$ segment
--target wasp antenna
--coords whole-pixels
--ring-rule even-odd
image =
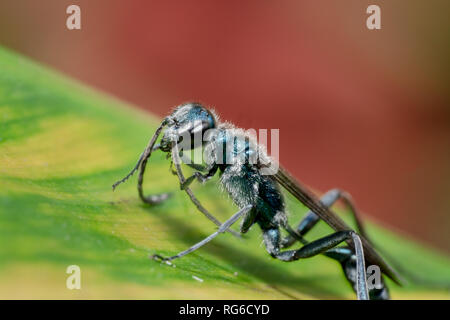
[[[143,180],[145,169],[147,162],[153,151],[160,148],[160,146],[155,144],[162,130],[167,124],[169,120],[165,118],[155,132],[153,136],[150,140],[148,144],[141,157],[140,162],[139,168],[140,170],[138,178],[138,193],[141,199],[145,202],[150,204],[154,204],[165,200],[167,198],[161,198],[157,201],[155,201],[151,198],[146,198],[143,193]]]
[[[167,123],[167,119],[164,119],[158,128],[155,132],[148,144],[146,148],[141,155],[137,163],[133,169],[122,179],[116,182],[112,185],[112,190],[114,191],[117,186],[126,181],[139,169],[139,167],[143,161],[144,158],[148,158],[150,156],[151,152],[156,150],[160,148],[159,144],[155,145],[155,143],[162,129]]]
[[[133,169],[132,169],[130,173],[129,173],[122,179],[116,182],[112,185],[112,190],[114,191],[116,187],[130,178],[137,170],[142,161],[145,151],[141,154],[141,155],[137,163]]]

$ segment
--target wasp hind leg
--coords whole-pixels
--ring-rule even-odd
[[[328,208],[335,204],[338,200],[342,199],[349,208],[352,215],[356,223],[358,232],[368,241],[367,233],[366,232],[358,211],[350,195],[346,192],[339,189],[332,189],[324,194],[321,198],[320,201]],[[320,218],[316,214],[311,211],[309,211],[299,224],[296,230],[299,236],[303,236],[307,233],[319,222]],[[290,234],[281,240],[281,248],[287,248],[294,244],[298,240]]]
[[[341,264],[345,276],[356,292],[356,256],[353,250],[348,247],[340,247],[338,248],[333,248],[325,252],[324,255],[337,261]],[[356,223],[358,232],[367,240],[368,238],[358,211],[352,200],[351,196],[347,193],[338,189],[333,189],[324,194],[320,200],[325,206],[330,207],[339,200],[342,199],[349,208],[353,216]],[[299,224],[296,230],[299,236],[304,236],[316,225],[320,218],[310,210]],[[370,299],[382,300],[389,299],[389,291],[381,276],[381,281],[377,287],[369,289],[369,293]],[[281,248],[287,248],[294,244],[298,240],[291,235],[289,235],[281,240]]]
[[[341,264],[344,274],[346,278],[349,282],[354,290],[356,291],[356,256],[352,250],[348,247],[339,247],[328,250],[324,254],[324,255],[337,261]],[[369,296],[371,300],[389,300],[390,298],[389,291],[382,277],[380,277],[380,283],[376,283],[374,287],[368,286],[369,292]]]
[[[278,228],[270,228],[272,229],[263,230],[263,237],[266,248],[269,254],[273,257],[282,261],[289,262],[312,257],[325,252],[335,247],[346,240],[353,240],[355,247],[356,268],[354,269],[355,273],[355,287],[358,299],[363,300],[368,300],[369,298],[367,281],[366,277],[365,262],[361,241],[358,235],[352,230],[336,232],[332,234],[311,242],[296,250],[287,250],[281,251],[280,244],[281,236]]]

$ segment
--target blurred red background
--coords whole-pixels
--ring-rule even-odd
[[[186,101],[197,100],[214,107],[222,117],[244,128],[280,128],[280,161],[302,181],[321,191],[336,187],[350,191],[361,209],[375,219],[435,245],[446,251],[450,250],[450,106],[450,34],[450,1],[362,1],[146,1],[88,0],[82,1],[48,0],[44,1],[2,0],[0,4],[0,43],[62,71],[84,82],[160,115],[164,115],[174,106]],[[66,7],[74,3],[81,7],[82,30],[69,31],[66,27]],[[366,9],[370,3],[381,6],[382,29],[373,31],[366,29]]]

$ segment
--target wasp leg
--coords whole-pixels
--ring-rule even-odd
[[[205,166],[196,164],[188,163],[186,163],[186,165],[192,168],[197,171],[203,172],[207,171],[207,168]]]
[[[368,241],[367,235],[358,211],[351,197],[348,193],[338,189],[332,189],[323,195],[320,200],[326,207],[330,207],[341,198],[349,208],[355,220],[357,227],[358,232]],[[299,224],[296,231],[298,235],[303,236],[315,226],[320,219],[316,214],[311,211],[309,211]],[[298,240],[292,235],[289,235],[282,239],[281,244],[281,248],[288,248]]]
[[[349,247],[332,248],[323,254],[338,261],[341,265],[346,277],[356,292],[356,257],[353,251]],[[359,214],[349,194],[338,189],[334,189],[327,192],[320,200],[325,206],[330,207],[341,198],[349,207],[355,219],[358,231],[367,239],[367,234],[359,217]],[[318,216],[311,211],[309,211],[299,224],[296,232],[301,237],[314,227],[319,220]],[[389,299],[389,293],[382,277],[380,287],[370,289],[369,294],[371,299]],[[287,248],[296,242],[296,240],[302,240],[303,245],[309,243],[303,239],[296,239],[293,235],[289,235],[281,240],[281,248]]]
[[[185,190],[196,178],[200,183],[204,183],[212,178],[216,173],[218,169],[218,166],[214,166],[205,174],[203,174],[197,171],[193,175],[189,177],[183,182],[180,181],[180,186],[181,190]]]
[[[192,190],[188,186],[183,189],[188,195],[192,202],[200,212],[206,216],[211,221],[218,226],[221,226],[221,222],[210,213],[200,202],[194,194]],[[178,153],[178,148],[175,142],[172,153],[173,162],[175,165],[177,175],[179,179],[180,185],[181,187],[185,182],[186,180],[182,171],[180,163],[180,159]],[[232,230],[227,230],[236,237],[240,238],[240,234]]]
[[[324,255],[337,261],[341,264],[344,274],[347,279],[355,291],[357,290],[356,285],[356,257],[353,251],[348,247],[339,247],[328,250],[324,254]],[[382,277],[379,279],[381,280],[379,284],[372,288],[369,288],[369,296],[371,300],[387,300],[390,298],[389,291]]]
[[[188,254],[198,249],[212,240],[220,234],[225,232],[242,216],[252,209],[252,206],[247,206],[235,213],[232,217],[222,224],[220,226],[218,230],[212,234],[188,249],[181,252],[176,255],[166,258],[159,255],[153,255],[152,258],[156,260],[166,261],[170,261],[179,258]]]
[[[281,238],[279,228],[270,228],[272,229],[263,230],[263,237],[266,248],[268,252],[271,256],[280,260],[288,262],[311,257],[321,254],[347,240],[352,239],[355,245],[356,267],[356,290],[358,299],[365,300],[369,299],[364,256],[361,241],[358,235],[352,230],[336,232],[330,235],[311,242],[297,250],[290,250],[280,251],[280,242]]]

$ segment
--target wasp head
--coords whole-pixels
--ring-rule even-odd
[[[166,118],[167,126],[160,143],[160,149],[165,152],[169,152],[171,149],[174,142],[181,144],[183,149],[193,149],[203,145],[203,135],[207,130],[216,128],[216,118],[213,113],[198,103],[186,103],[177,107],[171,115]]]

